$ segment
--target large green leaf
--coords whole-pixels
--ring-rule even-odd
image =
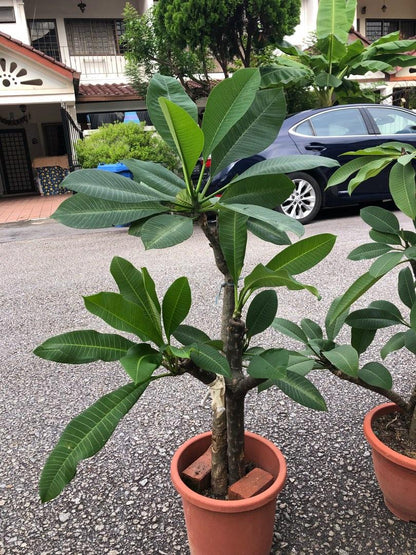
[[[351,328],[351,346],[360,354],[364,353],[374,339],[376,334],[376,330],[367,330],[355,328]]]
[[[337,320],[344,312],[348,310],[351,305],[357,300],[376,283],[379,281],[380,277],[375,277],[367,272],[358,278],[339,299],[331,315],[331,320],[327,323],[331,324]]]
[[[369,308],[376,308],[384,311],[390,313],[393,317],[398,319],[398,321],[402,320],[404,318],[403,317],[398,307],[393,303],[389,301],[383,300],[375,300],[377,301],[372,301],[369,306]]]
[[[395,214],[379,206],[371,206],[361,209],[360,215],[364,222],[368,224],[373,229],[380,232],[395,235],[400,231],[400,224]]]
[[[390,373],[385,366],[378,362],[370,362],[366,364],[359,370],[358,377],[366,383],[373,386],[378,387],[389,390],[392,388],[392,378]]]
[[[308,342],[308,338],[302,328],[293,322],[289,320],[281,318],[275,318],[271,326],[278,331],[292,338],[305,344],[309,343]]]
[[[372,264],[369,270],[370,275],[377,277],[381,277],[399,265],[403,257],[403,252],[389,252],[385,254],[378,257]]]
[[[392,168],[390,172],[389,187],[393,200],[397,206],[402,212],[413,220],[416,218],[416,206],[415,183],[415,170],[411,164],[403,166],[397,162]]]
[[[346,318],[346,323],[352,327],[367,330],[375,330],[396,325],[400,322],[400,318],[388,311],[376,308],[367,308],[354,311]]]
[[[211,341],[209,337],[206,333],[199,329],[192,326],[186,325],[179,325],[175,330],[172,335],[183,345],[187,346],[196,343],[207,343]]]
[[[348,375],[355,377],[358,375],[359,363],[359,357],[357,352],[352,346],[346,345],[343,345],[336,347],[332,350],[323,352],[324,356],[329,360],[331,364]]]
[[[310,319],[306,318],[302,319],[300,324],[302,329],[308,338],[312,340],[317,339],[319,340],[323,338],[323,333],[321,328],[317,323]]]
[[[191,306],[191,292],[188,280],[186,277],[180,277],[172,283],[166,292],[162,304],[162,310],[165,333],[168,339],[169,339],[178,326],[181,324],[188,314]]]
[[[87,310],[99,317],[116,329],[128,332],[135,334],[143,340],[151,340],[158,345],[162,344],[159,329],[156,328],[152,320],[140,306],[123,298],[120,294],[109,292],[103,292],[92,296],[84,297],[84,302]]]
[[[247,229],[262,240],[278,245],[285,245],[290,244],[290,239],[286,233],[278,230],[272,225],[268,223],[262,222],[258,220],[249,219],[247,222]]]
[[[276,293],[274,290],[264,290],[257,294],[253,299],[247,311],[246,320],[247,334],[249,338],[264,331],[271,325],[276,315],[278,305],[278,301]]]
[[[198,120],[198,111],[196,105],[185,92],[182,86],[176,78],[157,74],[152,77],[147,91],[146,104],[152,123],[162,138],[175,150],[175,145],[161,107],[158,101],[160,97],[166,98],[184,109],[196,123]]]
[[[78,462],[94,455],[102,448],[111,436],[121,419],[125,416],[138,400],[150,383],[146,382],[141,384],[128,384],[104,396],[74,419],[69,424],[65,429],[58,443],[48,458],[41,475],[39,486],[40,497],[43,502],[49,501],[55,498],[72,479],[75,475]]]
[[[412,308],[416,300],[415,284],[412,272],[409,268],[405,268],[400,271],[398,278],[398,290],[399,296],[401,300],[408,308]]]
[[[349,179],[351,175],[357,172],[367,163],[378,159],[378,156],[368,156],[364,157],[357,157],[344,164],[335,171],[330,177],[327,184],[327,188],[343,183]],[[358,151],[348,153],[356,155]]]
[[[381,357],[384,359],[391,353],[397,350],[399,350],[405,346],[406,336],[406,332],[399,332],[390,338],[380,351]]]
[[[184,109],[165,98],[160,98],[159,102],[170,132],[174,142],[175,147],[187,176],[190,176],[202,151],[204,143],[204,135],[198,125]]]
[[[336,240],[336,236],[331,234],[321,234],[303,239],[287,247],[273,258],[266,266],[272,270],[286,269],[291,275],[302,273],[312,268],[327,256],[332,249]]]
[[[111,273],[117,284],[120,292],[125,299],[139,305],[153,323],[154,328],[159,331],[160,341],[162,337],[160,304],[156,292],[155,285],[153,280],[144,267],[141,272],[134,267],[130,262],[120,257],[114,257],[111,263],[110,268]]]
[[[118,174],[98,169],[86,169],[70,173],[65,179],[65,187],[72,190],[94,198],[124,203],[139,203],[151,201],[167,200],[175,196],[163,194],[159,191],[131,179]]]
[[[203,152],[203,157],[206,160],[213,150],[248,109],[253,101],[257,90],[260,84],[260,75],[258,69],[250,68],[245,68],[234,73],[231,79],[226,79],[220,82],[212,91],[208,98],[202,124],[202,129],[205,136],[205,142]]]
[[[284,349],[272,349],[265,351],[260,355],[253,357],[247,369],[248,374],[254,378],[263,379],[271,379],[275,380],[285,377],[289,359],[288,351]]]
[[[236,178],[233,182],[235,182],[247,176],[283,174],[287,174],[295,172],[310,170],[319,167],[338,167],[339,163],[334,159],[322,156],[321,156],[303,154],[301,155],[278,156],[269,159],[260,161],[246,170],[240,177]]]
[[[390,159],[380,158],[372,161],[368,161],[364,166],[362,166],[355,177],[349,181],[348,188],[348,193],[351,195],[359,185],[360,185],[365,181],[371,178],[376,176],[385,168],[391,163]]]
[[[226,210],[221,210],[218,215],[219,238],[221,249],[227,264],[228,269],[233,279],[234,284],[237,285],[244,263],[247,239],[247,226],[246,228],[247,217],[242,215],[237,212]]]
[[[285,270],[273,271],[260,264],[254,268],[252,272],[245,277],[244,282],[244,287],[241,291],[241,295],[244,296],[247,291],[251,291],[251,292],[264,287],[286,287],[291,290],[298,290],[305,289],[307,290],[316,296],[319,296],[317,290],[311,286],[303,284],[296,280]]]
[[[348,259],[358,261],[356,260],[370,259],[378,257],[390,251],[391,251],[391,246],[381,243],[369,243],[361,245],[352,251],[348,254]]]
[[[328,339],[332,341],[336,338],[344,323],[347,315],[348,314],[348,310],[340,314],[333,319],[333,315],[337,310],[338,304],[340,303],[341,297],[336,297],[332,302],[328,310],[325,320],[325,328],[327,335]]]
[[[259,205],[264,207],[273,209],[278,207],[282,202],[288,198],[293,191],[294,187],[294,183],[286,176],[281,174],[276,174],[262,173],[261,168],[259,173],[254,171],[260,163],[253,166],[231,182],[221,197],[221,204],[233,203]]]
[[[175,199],[178,192],[186,188],[185,182],[177,175],[160,164],[150,161],[145,161],[132,159],[122,160],[122,161],[133,174],[133,178],[138,182],[144,183],[154,190],[167,197]]]
[[[369,233],[370,238],[374,241],[381,244],[396,245],[402,245],[401,237],[399,234],[385,233],[371,229]]]
[[[150,219],[143,225],[141,232],[141,237],[146,250],[151,249],[160,249],[173,246],[183,242],[189,238],[193,232],[193,222],[191,218],[174,215],[163,214]]]
[[[97,332],[93,330],[80,330],[66,333],[50,338],[44,342],[34,350],[34,354],[44,359],[62,363],[81,364],[101,360],[108,362],[118,360],[135,344],[131,341],[116,334],[105,334]]]
[[[133,346],[120,361],[123,367],[135,384],[143,383],[148,381],[153,373],[160,365],[162,361],[162,356],[159,352],[155,350],[149,345],[145,343]]]
[[[191,358],[194,363],[201,368],[207,371],[227,377],[231,377],[231,370],[229,365],[227,359],[211,346],[204,344],[199,344],[191,349]]]
[[[305,377],[295,372],[288,370],[284,378],[274,381],[275,385],[289,397],[297,403],[312,409],[320,411],[324,411],[327,410],[325,401],[316,387]]]
[[[97,228],[103,228],[125,224],[160,213],[166,212],[170,209],[157,202],[153,201],[138,203],[124,203],[94,198],[78,193],[64,201],[53,214],[52,217],[67,226],[72,227],[88,229]]]
[[[278,89],[259,90],[249,109],[224,137],[212,152],[211,170],[214,175],[226,167],[232,162],[258,153],[270,145],[276,137],[285,116],[286,108],[283,92]]]
[[[226,209],[233,210],[249,217],[271,225],[276,229],[285,232],[292,232],[300,236],[304,234],[304,227],[296,220],[273,210],[259,206],[231,203],[226,203]]]

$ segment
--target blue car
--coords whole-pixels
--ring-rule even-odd
[[[214,192],[257,162],[279,156],[306,154],[332,158],[343,164],[351,160],[353,156],[339,156],[348,151],[373,147],[388,141],[398,141],[408,143],[416,147],[416,113],[406,109],[394,106],[371,104],[354,104],[304,111],[288,117],[284,122],[275,141],[265,150],[254,156],[240,160],[232,164],[214,178],[209,191]],[[322,208],[361,203],[371,203],[391,199],[388,187],[388,169],[368,180],[358,187],[350,197],[347,190],[347,182],[325,190],[329,177],[336,169],[319,167],[313,170],[293,173],[289,175],[295,185],[294,193],[277,209],[303,223],[307,223],[314,219]]]

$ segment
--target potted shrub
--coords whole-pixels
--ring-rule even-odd
[[[285,462],[277,448],[262,438],[244,432],[244,398],[252,388],[264,389],[273,383],[296,401],[317,410],[325,410],[325,401],[306,375],[312,368],[308,361],[283,349],[265,349],[253,345],[253,338],[271,325],[277,310],[276,288],[305,289],[318,296],[317,290],[293,277],[315,266],[334,246],[335,236],[325,233],[291,243],[288,233],[302,235],[303,227],[296,221],[274,210],[292,191],[293,183],[283,174],[316,165],[337,165],[331,160],[310,156],[276,158],[257,164],[223,188],[221,198],[207,193],[210,181],[202,185],[204,171],[195,187],[191,180],[192,171],[202,151],[203,167],[210,158],[213,175],[237,159],[259,152],[272,142],[285,115],[283,91],[273,84],[272,72],[267,73],[268,86],[263,88],[261,72],[256,69],[243,69],[214,88],[208,100],[201,129],[197,123],[197,108],[174,79],[158,75],[150,82],[147,104],[152,121],[160,135],[178,154],[182,167],[182,177],[153,162],[123,160],[133,175],[133,179],[95,169],[76,171],[66,178],[65,187],[78,193],[62,204],[53,216],[68,226],[90,228],[131,223],[128,233],[140,237],[146,248],[167,248],[186,240],[193,233],[194,225],[199,225],[211,245],[215,263],[223,277],[223,302],[219,338],[210,338],[204,331],[183,323],[191,306],[191,292],[186,276],[175,280],[160,300],[157,295],[154,282],[146,268],[136,269],[126,260],[115,256],[110,269],[120,293],[103,292],[85,298],[85,307],[116,329],[130,334],[129,338],[117,334],[104,334],[89,330],[78,330],[47,339],[34,353],[46,359],[75,365],[100,360],[108,362],[119,361],[131,380],[128,384],[104,396],[70,423],[46,462],[40,481],[40,494],[43,501],[54,499],[75,475],[77,463],[101,449],[120,421],[153,382],[185,374],[209,386],[213,409],[212,432],[192,440],[174,458],[172,474],[176,487],[185,491],[184,507],[188,524],[203,512],[203,529],[188,532],[193,553],[205,553],[208,546],[196,546],[196,539],[215,541],[215,548],[208,548],[208,553],[268,553],[271,547],[276,496],[285,479]],[[194,493],[182,483],[180,472],[211,445],[211,484],[213,500]],[[246,475],[246,459],[271,474],[271,486],[253,498],[227,501],[228,487]],[[248,231],[277,246],[276,255],[242,276]],[[224,523],[210,528],[214,506],[218,506]],[[263,504],[266,508],[266,530],[261,527],[256,514]],[[206,216],[213,213],[217,216],[216,224],[210,224]],[[196,505],[195,509],[188,508],[191,501]],[[254,537],[256,548],[248,541]]]
[[[397,142],[390,142],[377,147],[346,153],[358,156],[334,172],[327,186],[333,186],[343,182],[356,174],[349,182],[349,194],[363,181],[390,167],[389,186],[392,197],[402,214],[410,218],[410,229],[405,229],[395,214],[379,206],[367,207],[361,210],[361,217],[370,227],[370,242],[361,245],[350,253],[349,258],[356,261],[374,259],[369,268],[343,294],[332,303],[325,320],[325,333],[316,322],[305,321],[299,326],[292,322],[277,318],[273,324],[276,329],[300,341],[306,349],[302,352],[317,368],[326,369],[339,378],[381,395],[391,402],[374,409],[364,418],[364,433],[372,448],[375,473],[384,495],[386,505],[395,515],[406,521],[416,521],[416,381],[412,384],[407,397],[394,390],[391,372],[379,360],[371,361],[367,352],[379,329],[393,328],[392,333],[380,350],[381,360],[402,349],[416,355],[416,297],[415,286],[416,264],[416,191],[414,161],[416,157],[416,150],[410,145]],[[392,272],[397,276],[397,292],[392,292],[388,299],[372,301],[368,306],[349,313],[350,306],[387,274]],[[336,343],[336,339],[344,323],[351,327],[349,344]],[[360,363],[360,357],[366,358]]]

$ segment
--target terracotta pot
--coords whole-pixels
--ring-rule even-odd
[[[269,441],[253,433],[245,432],[245,457],[275,477],[275,482],[265,491],[249,499],[228,501],[211,499],[194,492],[180,479],[180,473],[207,450],[211,441],[211,433],[207,432],[194,437],[186,442],[176,451],[171,464],[171,478],[174,486],[182,498],[191,555],[269,555],[272,544],[277,495],[283,487],[286,477],[286,462],[281,452]]]
[[[416,460],[398,453],[388,447],[377,438],[373,431],[372,426],[373,421],[382,415],[398,411],[399,407],[393,403],[388,403],[374,408],[365,416],[364,423],[364,433],[372,448],[372,455],[376,477],[384,496],[385,504],[394,515],[405,521],[416,521]]]

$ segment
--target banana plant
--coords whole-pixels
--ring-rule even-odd
[[[195,186],[191,179],[192,171],[202,152],[204,166],[210,158],[213,173],[218,172],[232,162],[263,150],[273,141],[285,116],[285,104],[282,89],[264,83],[258,69],[243,69],[216,86],[209,96],[201,128],[197,123],[197,108],[175,79],[158,75],[153,78],[148,88],[147,105],[152,121],[161,137],[176,151],[182,165],[182,177],[155,163],[136,160],[123,160],[133,175],[132,179],[99,170],[80,170],[68,175],[63,186],[78,193],[63,202],[54,215],[55,219],[71,227],[95,228],[129,224],[129,234],[141,239],[146,249],[168,248],[189,239],[196,225],[201,228],[212,249],[214,260],[224,283],[222,313],[218,326],[218,337],[209,337],[204,331],[184,323],[192,304],[190,287],[186,276],[174,281],[161,299],[156,294],[155,281],[145,268],[138,269],[126,260],[116,257],[109,268],[120,292],[101,292],[84,299],[86,309],[115,329],[117,333],[102,333],[92,330],[76,330],[48,339],[34,351],[38,356],[61,363],[84,364],[99,360],[120,364],[130,379],[126,385],[105,395],[70,423],[46,462],[40,481],[40,494],[43,501],[55,498],[74,476],[79,461],[95,454],[107,441],[124,415],[138,402],[143,392],[157,380],[174,378],[184,374],[209,386],[213,402],[213,441],[224,447],[213,452],[212,488],[216,495],[225,496],[228,485],[241,478],[244,443],[244,400],[248,391],[274,380],[278,388],[298,402],[317,410],[325,410],[325,400],[307,377],[304,361],[284,348],[263,349],[252,340],[270,326],[279,307],[276,289],[305,290],[318,297],[316,288],[299,280],[298,276],[320,262],[332,249],[336,237],[327,233],[301,239],[292,243],[291,236],[303,236],[303,225],[275,210],[292,192],[294,185],[284,173],[321,165],[338,165],[333,160],[312,156],[280,157],[256,164],[222,189],[220,198],[208,193],[209,183],[202,185],[202,177]],[[275,246],[275,256],[245,273],[244,268],[248,231]],[[216,224],[209,223],[207,213],[217,215]]]
[[[354,102],[374,102],[374,92],[360,89],[359,83],[350,79],[350,75],[363,75],[369,72],[388,72],[394,70],[396,66],[405,67],[414,65],[414,56],[407,54],[416,48],[416,39],[401,40],[398,31],[386,35],[368,45],[364,45],[361,40],[349,41],[349,33],[353,25],[357,4],[357,0],[320,0],[316,25],[316,41],[312,48],[304,50],[285,42],[278,46],[285,55],[277,58],[277,65],[296,70],[298,75],[292,74],[293,80],[310,82],[317,95],[321,107],[331,106],[337,101],[342,104]]]
[[[393,389],[393,378],[389,369],[379,360],[361,363],[360,358],[373,343],[378,330],[392,328],[392,334],[380,349],[380,358],[384,361],[392,353],[403,349],[416,356],[416,292],[415,288],[416,270],[416,188],[415,171],[416,149],[407,143],[389,142],[380,146],[347,153],[357,157],[335,171],[328,183],[329,188],[349,179],[350,194],[366,179],[376,176],[385,169],[389,169],[389,189],[395,203],[401,212],[410,219],[411,228],[405,230],[394,213],[378,206],[363,208],[360,213],[362,219],[370,228],[369,233],[370,241],[355,248],[349,255],[349,259],[355,261],[372,261],[369,269],[353,282],[343,294],[334,300],[327,314],[324,332],[316,321],[304,320],[299,324],[280,318],[274,320],[273,327],[280,332],[302,343],[302,353],[316,369],[326,369],[339,378],[379,394],[398,405],[405,416],[410,439],[416,452],[416,383],[412,385],[407,398]],[[387,300],[372,301],[367,307],[349,312],[352,305],[385,276],[392,272],[397,275],[397,291],[400,304],[392,302],[393,295]],[[350,343],[337,343],[336,339],[344,323],[351,328]]]

